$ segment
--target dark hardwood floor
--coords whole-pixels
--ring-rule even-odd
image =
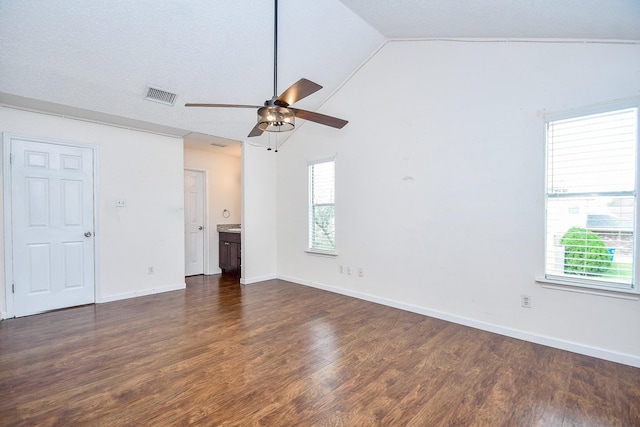
[[[248,426],[640,426],[640,369],[565,352],[351,298],[277,280],[242,287],[233,276],[188,277],[187,289],[117,302],[75,308],[0,322],[0,426]]]

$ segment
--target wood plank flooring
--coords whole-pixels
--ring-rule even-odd
[[[216,276],[188,277],[186,290],[97,305],[86,306],[0,322],[0,426],[408,426],[640,426],[640,369],[565,352],[278,280],[246,286],[239,285],[236,277]]]

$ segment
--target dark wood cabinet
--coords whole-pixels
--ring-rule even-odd
[[[219,266],[223,272],[239,271],[241,266],[241,235],[237,233],[219,232]]]

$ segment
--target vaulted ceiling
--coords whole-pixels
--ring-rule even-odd
[[[187,2],[164,0],[115,0],[106,2],[74,0],[1,0],[0,8],[0,103],[130,127],[184,136],[193,144],[225,143],[229,140],[244,140],[255,123],[255,111],[250,109],[184,108],[186,102],[234,103],[260,105],[273,95],[273,0],[191,0]],[[487,0],[279,0],[278,93],[303,76],[322,85],[323,89],[298,103],[297,107],[333,114],[321,106],[387,39],[424,38],[554,38],[628,40],[640,41],[640,0],[541,0],[533,1]],[[144,100],[149,85],[178,94],[172,106]],[[251,140],[258,143],[269,137],[264,135]],[[320,126],[300,121],[298,126]]]
[[[640,2],[636,0],[416,0],[341,0],[352,10],[388,38],[402,39],[409,38],[547,38],[640,40]]]

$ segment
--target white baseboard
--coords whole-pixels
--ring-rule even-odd
[[[6,312],[0,312],[0,320],[3,320],[8,318],[8,313]]]
[[[126,299],[149,295],[166,292],[177,290],[186,289],[186,283],[182,283],[180,284],[158,288],[154,288],[138,291],[96,298],[96,303],[103,303],[116,301]]]
[[[266,276],[250,278],[244,279],[246,278],[240,278],[240,283],[244,285],[247,285],[265,281],[269,280],[273,280],[277,278],[279,278],[275,275],[268,275],[270,276]]]
[[[293,277],[280,275],[279,279],[360,299],[443,320],[518,339],[597,358],[640,368],[640,357],[599,348],[524,331],[505,327],[460,316],[421,307],[363,293],[308,281]]]

